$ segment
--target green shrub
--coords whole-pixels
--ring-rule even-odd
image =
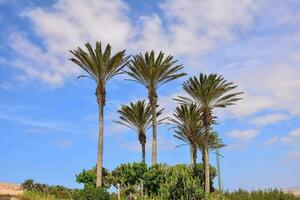
[[[139,163],[133,162],[135,163],[123,164],[122,164],[115,169],[112,173],[112,181],[113,185],[117,188],[118,184],[121,188],[121,193],[127,195],[125,196],[130,196],[135,193],[142,189],[141,188],[143,180],[143,176],[147,171],[147,165],[144,163]]]
[[[177,165],[175,166],[166,168],[166,177],[164,183],[161,184],[160,189],[160,194],[163,200],[164,199],[168,199],[173,200],[173,199],[188,200],[198,200],[202,199],[205,195],[201,186],[199,177],[195,176],[192,176],[193,170],[191,167],[187,167],[186,165]]]
[[[77,191],[73,193],[73,200],[109,200],[111,199],[109,193],[103,188],[96,187],[90,186],[88,186],[83,189]]]
[[[166,173],[166,169],[168,166],[164,164],[158,164],[150,167],[149,168],[144,174],[143,177],[143,182],[145,193],[145,194],[152,195],[158,195],[161,184],[165,181]]]
[[[76,176],[76,182],[84,184],[84,187],[89,186],[96,186],[96,167],[91,168],[93,169],[87,170],[83,169],[83,171],[77,175]],[[108,170],[104,168],[102,169],[103,179],[103,187],[108,188],[111,186],[111,176]]]

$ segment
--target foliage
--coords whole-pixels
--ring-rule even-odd
[[[83,171],[77,175],[76,176],[76,182],[84,184],[84,187],[91,186],[96,186],[96,167],[91,168],[93,169],[87,170],[83,169]],[[105,188],[109,188],[111,184],[111,176],[108,170],[104,168],[102,168],[103,180],[103,187]]]
[[[164,164],[157,164],[149,167],[147,172],[143,174],[143,182],[144,186],[145,194],[152,195],[156,195],[159,193],[160,185],[165,181],[166,173],[165,174],[166,169],[168,166]]]
[[[28,195],[38,195],[39,193],[42,194],[55,197],[55,198],[64,199],[68,199],[70,198],[72,194],[72,190],[67,188],[66,187],[57,185],[58,186],[50,186],[46,184],[36,183],[31,179],[27,179],[29,180],[25,180],[23,184],[21,185],[24,190],[28,192]],[[33,193],[30,193],[31,192]]]
[[[200,181],[199,177],[195,176],[192,176],[192,169],[191,167],[187,167],[184,165],[175,165],[177,166],[167,168],[165,182],[161,185],[160,190],[161,197],[164,199],[171,199],[169,200],[176,199],[185,200],[196,199],[200,199],[205,196],[204,195],[203,190],[200,185]]]
[[[156,114],[157,102],[157,91],[159,87],[171,81],[179,78],[185,75],[185,73],[178,73],[184,67],[181,65],[176,65],[177,60],[176,62],[171,55],[165,57],[164,53],[160,52],[156,58],[154,51],[151,51],[151,53],[147,52],[144,55],[142,54],[135,55],[129,64],[127,73],[130,77],[132,81],[136,82],[143,85],[147,88],[148,92],[148,97],[152,112],[152,141],[153,139],[152,148],[152,164],[157,164],[157,134],[156,130],[157,126]]]
[[[240,190],[233,192],[225,192],[224,196],[225,195],[229,200],[300,200],[300,198],[299,197],[295,197],[293,194],[285,193],[282,191],[274,189],[275,190],[265,190],[253,191],[249,192],[241,189]]]
[[[119,115],[120,113],[119,121],[114,121],[131,129],[138,134],[138,139],[142,147],[142,161],[145,162],[145,153],[146,135],[146,131],[150,128],[152,120],[152,117],[151,106],[143,100],[144,101],[138,101],[135,103],[130,102],[130,105],[124,105],[122,104],[120,109],[118,111]],[[162,111],[162,109],[157,112],[156,116],[157,116],[161,115]],[[158,121],[158,125],[159,124],[161,123],[163,119],[162,119]]]
[[[112,182],[115,187],[117,187],[118,183],[121,188],[121,192],[125,194],[127,196],[137,191],[141,186],[142,180],[143,180],[143,176],[147,170],[147,166],[144,162],[140,163],[139,163],[133,162],[135,163],[123,164],[122,164],[115,169],[112,173]]]
[[[60,198],[58,198],[53,195],[41,192],[35,191],[33,191],[25,190],[20,198],[22,200],[60,200]]]
[[[88,186],[81,190],[74,192],[73,196],[73,200],[110,200],[110,194],[103,188],[99,187],[95,187],[88,185],[90,186]]]

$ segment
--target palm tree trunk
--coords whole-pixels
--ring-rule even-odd
[[[205,146],[203,154],[204,154],[204,161],[205,177],[205,192],[208,193],[210,192],[210,173],[209,158],[208,145],[206,142]]]
[[[96,185],[97,187],[101,187],[102,185],[102,177],[103,159],[103,133],[104,129],[103,122],[104,105],[100,102],[98,102],[99,108],[99,130],[98,146],[97,163],[97,172]]]
[[[158,164],[157,163],[157,132],[156,127],[157,121],[156,117],[157,117],[156,109],[157,103],[157,98],[149,95],[149,100],[151,105],[152,113],[152,129],[153,133],[152,150],[152,165]]]
[[[205,177],[205,191],[206,193],[210,193],[210,174],[209,157],[209,146],[208,141],[206,141],[204,142],[203,151],[203,157]],[[205,128],[205,132],[206,138],[208,138],[210,133],[210,127],[208,124]]]
[[[216,149],[216,156],[217,170],[218,182],[218,186],[219,192],[222,192],[222,186],[221,179],[220,164],[220,158],[219,149]]]
[[[192,167],[196,166],[197,151],[196,147],[194,146],[196,145],[190,144],[190,150],[191,164]]]
[[[143,143],[141,144],[142,148],[142,162],[145,163],[145,143]]]

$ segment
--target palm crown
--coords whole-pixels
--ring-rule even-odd
[[[120,109],[118,111],[119,115],[120,113],[119,121],[115,121],[115,122],[123,125],[139,133],[142,132],[146,133],[145,132],[150,128],[152,120],[151,106],[143,100],[142,101],[138,101],[135,103],[130,102],[130,105],[124,105],[122,104]],[[163,110],[161,108],[161,110],[157,112],[157,117],[161,114]],[[159,123],[162,123],[162,118],[160,121],[159,119]]]
[[[129,56],[125,56],[125,50],[116,53],[115,55],[111,56],[111,46],[108,44],[103,52],[100,42],[96,42],[96,46],[94,50],[89,42],[85,44],[87,51],[85,51],[79,47],[75,50],[69,51],[75,56],[69,60],[75,63],[85,71],[89,75],[82,75],[78,77],[87,77],[91,78],[97,82],[97,86],[96,94],[98,98],[101,94],[101,103],[105,104],[105,97],[106,93],[105,88],[106,83],[114,76],[118,74],[122,73],[122,69],[124,68],[127,63]]]
[[[202,110],[203,118],[203,122],[205,126],[212,124],[213,120],[212,113],[213,108],[224,107],[231,105],[234,105],[234,103],[242,98],[237,97],[243,92],[230,92],[238,87],[231,82],[227,82],[221,75],[214,74],[206,75],[201,73],[199,77],[193,76],[195,77],[190,78],[185,82],[183,84],[183,88],[187,93],[190,97],[184,97],[180,96],[177,100],[184,103],[191,102],[195,102],[201,106]]]
[[[174,117],[169,119],[169,120],[175,130],[176,135],[173,135],[177,138],[187,143],[191,143],[194,144],[195,142],[195,138],[203,132],[203,126],[201,120],[201,111],[200,107],[195,104],[183,104],[185,105],[181,105],[175,109],[173,116]]]
[[[121,107],[118,111],[119,115],[120,113],[119,121],[114,121],[125,126],[133,130],[138,134],[138,138],[140,143],[142,146],[142,161],[145,162],[145,150],[146,136],[146,132],[150,127],[152,121],[152,117],[151,106],[143,100],[144,101],[139,101],[135,103],[130,102],[130,105],[121,105]],[[157,116],[158,116],[162,113],[162,109],[157,112]],[[164,119],[159,119],[158,124],[162,123]]]
[[[177,61],[173,59],[170,55],[165,58],[164,53],[160,52],[156,58],[153,50],[151,53],[146,52],[144,56],[141,54],[134,56],[131,63],[130,61],[128,74],[131,78],[130,80],[137,82],[145,86],[149,91],[149,95],[156,95],[156,90],[162,85],[170,81],[178,78],[185,75],[185,73],[179,73],[177,72],[183,68],[181,65],[175,65]]]

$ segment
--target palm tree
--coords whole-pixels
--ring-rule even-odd
[[[152,164],[157,164],[157,134],[156,130],[157,122],[156,116],[157,98],[157,91],[159,87],[168,82],[176,79],[185,75],[185,73],[178,73],[183,67],[180,65],[174,65],[177,61],[172,59],[174,58],[170,55],[165,58],[164,53],[160,52],[156,58],[153,50],[151,53],[145,53],[145,55],[139,54],[134,56],[132,60],[129,65],[129,71],[126,73],[132,78],[128,80],[131,80],[137,82],[143,85],[147,88],[149,101],[151,107],[152,113],[152,129],[153,133],[152,152]]]
[[[104,118],[104,108],[106,100],[106,85],[109,80],[113,77],[121,73],[121,71],[126,64],[129,57],[125,55],[125,50],[119,52],[112,56],[111,55],[111,47],[108,43],[103,53],[100,42],[96,42],[95,50],[89,43],[85,44],[87,51],[84,50],[79,47],[76,49],[70,51],[74,57],[69,59],[76,64],[88,74],[77,77],[88,77],[92,79],[96,82],[96,90],[95,94],[99,109],[99,137],[98,142],[97,165],[97,176],[96,183],[97,187],[102,187],[102,179],[103,157],[103,138],[104,128],[103,124]]]
[[[150,105],[143,100],[144,101],[139,101],[135,103],[130,102],[130,105],[124,105],[122,104],[120,109],[118,111],[119,115],[120,113],[119,121],[115,121],[115,122],[123,125],[133,130],[138,134],[138,138],[141,145],[142,151],[142,162],[145,162],[145,155],[146,135],[146,131],[151,127],[152,117],[151,109]],[[162,110],[161,110],[157,112],[157,116],[159,116],[162,112]],[[163,119],[157,122],[161,123]]]
[[[201,106],[202,112],[201,116],[203,124],[205,128],[205,134],[207,138],[210,134],[211,126],[213,123],[213,108],[223,108],[230,105],[234,105],[236,101],[242,99],[238,97],[243,92],[233,92],[238,87],[231,82],[227,82],[221,75],[214,74],[206,75],[201,73],[198,77],[194,76],[183,83],[183,88],[185,92],[190,96],[188,97],[179,97],[178,100],[184,103],[190,102],[194,102]],[[205,141],[203,151],[204,156],[205,174],[205,192],[210,192],[209,165],[209,155],[208,148],[209,150],[209,145],[208,141]]]
[[[201,120],[201,111],[200,107],[195,104],[183,104],[176,108],[173,114],[173,118],[170,118],[169,120],[175,133],[174,137],[175,137],[180,140],[181,140],[190,145],[190,150],[191,166],[195,166],[196,165],[197,153],[197,149],[196,138],[203,133],[203,126]]]

